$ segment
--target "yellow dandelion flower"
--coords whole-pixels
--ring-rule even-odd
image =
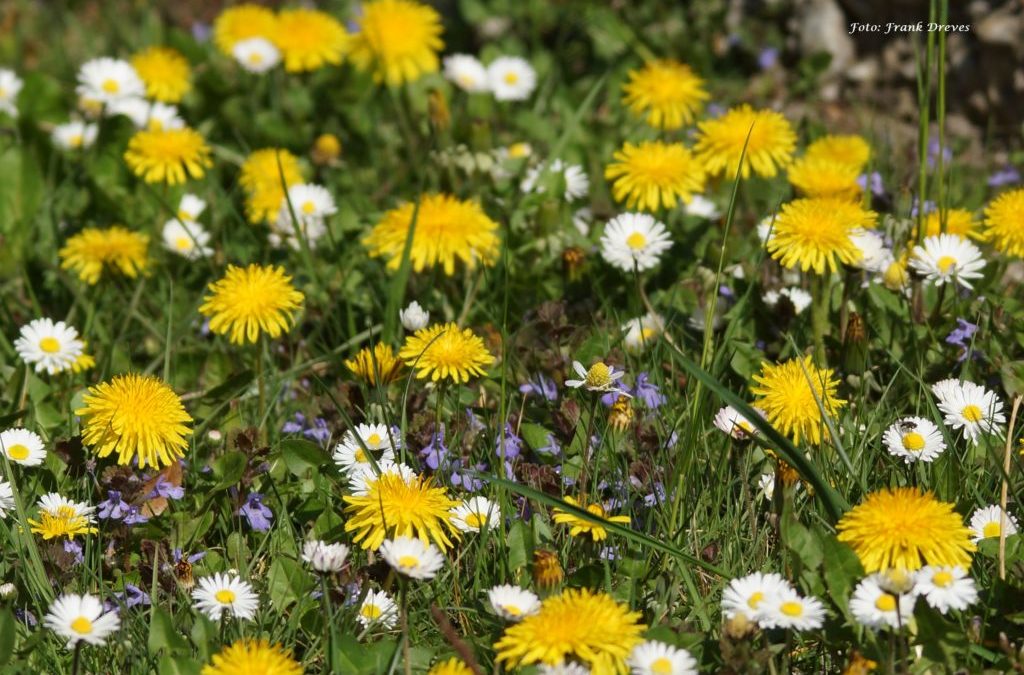
[[[187,59],[179,52],[171,48],[154,46],[132,56],[131,63],[138,75],[144,82],[148,98],[168,103],[179,103],[191,87],[191,71]]]
[[[251,38],[259,37],[272,41],[277,34],[277,18],[273,11],[261,6],[249,3],[245,3],[227,9],[220,13],[214,22],[213,31],[213,40],[218,49],[228,56],[232,56],[232,49],[237,42]]]
[[[679,128],[692,122],[710,96],[704,87],[704,81],[686,65],[673,60],[658,60],[647,63],[644,67],[628,72],[629,81],[623,85],[623,103],[636,115],[646,115],[647,123],[656,128],[670,130]]]
[[[297,157],[285,149],[273,148],[266,148],[252,152],[242,165],[239,177],[239,183],[247,195],[246,212],[250,222],[256,224],[276,218],[285,195],[285,189],[303,181]]]
[[[61,267],[75,272],[82,281],[92,285],[98,283],[104,270],[110,269],[133,279],[148,266],[147,250],[149,239],[147,235],[129,230],[120,226],[113,226],[107,229],[87,228],[70,238],[58,254],[61,259]]]
[[[821,443],[824,422],[821,412],[823,408],[827,416],[834,417],[846,401],[835,396],[839,383],[831,369],[817,367],[809,355],[777,364],[762,362],[760,374],[754,375],[753,379],[757,386],[750,386],[751,392],[758,397],[752,406],[763,410],[768,421],[783,434],[788,436],[797,444],[804,438],[815,444]]]
[[[77,509],[69,506],[62,506],[52,511],[40,511],[38,521],[28,517],[29,532],[39,536],[46,540],[64,538],[73,539],[87,535],[93,535],[98,532],[87,516],[81,515]]]
[[[394,86],[415,81],[425,74],[436,72],[439,68],[438,54],[444,46],[440,16],[433,8],[425,4],[408,0],[376,0],[362,5],[362,16],[357,19],[359,27],[354,37],[350,57],[352,61],[360,70],[372,72],[375,81]]]
[[[300,663],[293,659],[290,652],[278,644],[272,644],[263,639],[259,640],[241,639],[224,648],[212,657],[211,663],[203,667],[200,675],[302,675],[303,669]]]
[[[211,318],[209,327],[212,332],[221,335],[228,334],[231,344],[255,343],[263,332],[271,338],[276,338],[289,331],[294,321],[293,312],[299,309],[305,296],[293,287],[290,278],[281,267],[251,264],[245,268],[229,265],[223,278],[208,285],[212,294],[205,297],[199,312]]]
[[[969,210],[960,208],[947,209],[943,215],[938,211],[934,211],[926,215],[924,221],[926,236],[936,236],[944,232],[948,234],[954,234],[964,238],[979,238],[974,213]],[[945,220],[945,228],[943,231],[942,224]]]
[[[600,523],[592,521],[556,507],[553,518],[556,523],[570,525],[570,536],[589,535],[596,542],[601,541],[607,538],[608,532]],[[627,516],[610,516],[600,503],[593,503],[584,506],[574,498],[570,496],[565,496],[564,501],[569,504],[581,508],[597,517],[613,523],[629,524],[631,519]]]
[[[92,369],[95,365],[95,358],[84,351],[87,347],[87,342],[82,339],[82,352],[76,359],[71,368],[72,372],[77,374]]]
[[[1019,188],[1002,193],[988,205],[984,212],[984,225],[982,236],[985,240],[990,242],[999,251],[1012,256],[1024,257],[1024,188]]]
[[[854,201],[860,194],[861,188],[857,181],[860,171],[857,167],[829,159],[805,156],[791,163],[787,173],[789,181],[798,191],[809,197],[832,197]]]
[[[605,168],[605,178],[613,182],[613,195],[617,201],[626,203],[628,208],[654,212],[662,208],[668,209],[675,208],[681,200],[686,203],[690,202],[693,194],[701,192],[704,186],[705,174],[703,166],[683,144],[645,141],[637,145],[627,142],[613,156],[615,161]]]
[[[796,144],[796,135],[787,119],[780,113],[769,110],[755,110],[744,104],[729,111],[719,118],[706,120],[699,123],[699,133],[694,150],[710,175],[716,176],[723,174],[731,181],[737,170],[745,180],[752,171],[763,177],[774,177],[779,169],[790,164]]]
[[[211,151],[202,136],[194,130],[186,127],[178,129],[146,129],[138,131],[129,141],[124,157],[127,164],[134,174],[149,183],[163,182],[172,185],[183,183],[190,177],[194,179],[202,178],[206,169],[212,166]]]
[[[485,376],[484,368],[494,362],[494,358],[485,347],[483,340],[469,329],[460,329],[454,322],[445,324],[435,324],[419,330],[407,337],[405,342],[398,355],[411,368],[415,369],[417,379],[424,379],[430,377],[433,382],[446,378],[458,383],[467,382],[471,376]]]
[[[281,52],[285,68],[288,72],[312,71],[327,65],[335,65],[340,64],[349,44],[349,36],[343,25],[330,15],[324,12],[310,9],[297,8],[282,10],[277,18],[277,25],[273,40]]]
[[[882,272],[882,281],[884,286],[888,289],[894,291],[900,291],[904,289],[909,282],[909,274],[908,270],[909,258],[909,251],[905,251],[903,255],[898,258],[894,258]]]
[[[378,343],[373,348],[367,347],[361,350],[351,359],[344,361],[344,365],[352,371],[356,376],[370,384],[374,385],[378,383],[387,384],[401,378],[403,364],[395,355],[391,346],[384,343]]]
[[[922,492],[918,488],[904,487],[878,490],[868,495],[863,502],[846,513],[837,524],[838,540],[848,544],[854,550],[867,573],[891,570],[914,571],[925,565],[970,567],[971,552],[977,550],[971,539],[971,532],[952,504],[937,500],[930,492]]]
[[[479,263],[492,266],[497,259],[500,241],[497,236],[498,224],[488,217],[479,204],[473,201],[463,201],[447,194],[428,194],[421,197],[418,210],[415,203],[406,203],[386,213],[363,240],[372,257],[387,256],[387,267],[395,271],[399,268],[409,231],[415,217],[415,227],[410,255],[413,268],[417,272],[441,264],[447,276],[454,274],[456,258],[472,270]]]
[[[810,159],[830,161],[854,167],[860,172],[869,161],[871,154],[871,147],[864,138],[858,135],[826,135],[813,142],[807,147],[805,156]]]
[[[342,150],[341,142],[335,134],[329,133],[324,133],[317,137],[310,152],[312,161],[319,165],[330,165],[340,157]]]
[[[90,388],[83,398],[83,407],[74,411],[82,420],[82,443],[93,449],[99,457],[105,457],[116,451],[118,455],[118,464],[125,465],[135,461],[140,468],[173,465],[188,447],[188,438],[193,432],[188,426],[192,421],[180,399],[169,386],[157,377],[133,374],[119,376]]]
[[[474,671],[459,659],[454,657],[445,661],[437,663],[429,670],[428,675],[474,675]]]
[[[564,577],[564,572],[561,564],[555,552],[539,549],[534,551],[534,557],[532,569],[532,576],[537,586],[543,589],[549,589],[561,583]]]
[[[494,645],[498,661],[511,668],[532,664],[558,665],[568,658],[577,659],[588,666],[592,675],[624,675],[629,672],[626,661],[632,649],[642,641],[641,633],[647,628],[641,623],[641,615],[618,603],[610,595],[585,589],[570,589],[544,600],[538,612],[506,628],[504,634]]]
[[[461,503],[450,498],[446,488],[434,486],[429,478],[414,476],[407,479],[398,472],[386,472],[368,480],[365,494],[348,495],[343,498],[346,504],[345,511],[349,516],[345,526],[345,532],[356,532],[352,540],[366,549],[377,550],[385,539],[400,536],[415,537],[426,543],[432,542],[443,551],[454,545],[449,535],[458,539],[459,534],[450,517],[450,510]]]
[[[857,229],[874,228],[878,215],[864,208],[858,203],[836,198],[809,198],[795,200],[783,205],[775,220],[772,237],[767,244],[768,252],[785,267],[792,268],[799,266],[802,271],[812,270],[818,274],[835,271],[839,263],[852,264],[860,260],[863,254],[850,237]]]

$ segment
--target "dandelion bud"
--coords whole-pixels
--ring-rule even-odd
[[[563,569],[556,554],[550,551],[544,550],[536,550],[534,554],[533,573],[534,581],[541,589],[549,589],[554,587],[562,582],[564,575]]]
[[[432,89],[428,95],[428,118],[433,129],[438,132],[446,130],[450,127],[451,121],[451,116],[447,101],[444,95],[440,90]]]
[[[333,163],[340,157],[342,149],[341,143],[336,135],[330,133],[326,133],[319,136],[315,141],[311,152],[311,156],[314,163],[318,165],[328,165]]]

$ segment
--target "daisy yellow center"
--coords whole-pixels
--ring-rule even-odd
[[[529,146],[524,143],[516,143],[508,147],[508,153],[510,158],[518,159],[527,156],[529,153]]]
[[[79,616],[71,622],[70,627],[72,630],[81,635],[85,635],[90,634],[93,630],[93,622],[84,616]]]
[[[82,134],[73,134],[68,140],[68,145],[73,148],[78,148],[82,146],[84,140]]]
[[[757,591],[750,595],[747,601],[748,606],[753,609],[756,609],[764,599],[765,596],[763,592]]]
[[[514,85],[518,82],[519,78],[518,74],[514,72],[507,72],[503,77],[504,82],[510,85]]]
[[[608,386],[611,382],[611,372],[609,367],[601,361],[591,366],[586,375],[585,384],[589,387],[603,387]]]
[[[191,239],[184,237],[178,237],[175,242],[177,249],[182,250],[187,250],[191,249],[192,245]]]
[[[119,84],[115,79],[109,78],[104,80],[101,86],[104,92],[111,94],[115,94],[119,92],[120,88]]]
[[[739,421],[735,422],[735,426],[747,433],[753,433],[753,429],[752,425],[748,422],[744,420]]]
[[[1000,523],[997,521],[992,521],[985,524],[982,531],[984,538],[1000,537],[1001,532]]]
[[[803,615],[803,606],[801,603],[793,601],[786,601],[780,607],[780,611],[785,615],[791,617],[798,617]]]
[[[398,566],[404,569],[411,569],[417,567],[419,564],[419,560],[416,556],[408,555],[403,555],[398,560]]]
[[[461,74],[463,75],[459,75],[457,79],[460,85],[466,88],[472,87],[475,83],[475,79],[470,76],[465,74]]]
[[[512,616],[519,616],[522,614],[522,610],[518,606],[509,604],[507,605],[503,605],[502,608],[504,612]]]
[[[946,274],[950,272],[953,267],[955,267],[957,260],[951,256],[941,256],[936,263],[940,273]]]
[[[980,407],[973,404],[969,404],[963,408],[961,412],[962,416],[969,422],[976,423],[982,420],[984,415]]]
[[[646,236],[639,232],[634,232],[627,237],[626,242],[627,246],[634,251],[642,249],[646,246],[647,242]]]
[[[372,433],[366,440],[366,444],[375,446],[381,443],[382,439],[380,435],[376,433]]]
[[[650,663],[650,670],[652,673],[663,674],[669,674],[673,672],[672,662],[667,657],[661,657]]]
[[[949,572],[945,571],[941,571],[932,576],[932,583],[936,586],[942,588],[947,588],[953,583],[954,579],[953,575]]]
[[[20,461],[27,459],[30,453],[29,449],[25,445],[19,444],[15,444],[8,447],[8,455],[11,459]]]
[[[236,594],[229,589],[223,589],[216,592],[214,597],[219,603],[224,604],[230,604],[234,602],[236,598]]]
[[[902,439],[902,442],[904,449],[914,452],[920,452],[925,446],[925,440],[923,436],[916,432],[911,432],[904,435]]]
[[[360,612],[363,617],[373,620],[377,619],[381,616],[383,612],[378,606],[371,604],[367,604],[362,607]]]
[[[477,513],[470,513],[464,518],[464,522],[470,527],[475,528],[481,528],[485,521],[482,515]]]
[[[302,204],[302,210],[304,214],[309,215],[313,214],[316,210],[313,202],[308,200]]]
[[[248,62],[252,65],[260,65],[263,61],[263,55],[257,52],[252,52],[248,57]]]
[[[60,343],[56,338],[48,336],[39,341],[39,348],[46,353],[52,354],[60,351]]]
[[[893,612],[896,608],[896,598],[892,595],[887,593],[883,593],[876,599],[875,604],[876,609],[883,612]]]
[[[368,459],[366,454],[361,448],[357,448],[354,455],[356,461],[360,463],[368,463]]]

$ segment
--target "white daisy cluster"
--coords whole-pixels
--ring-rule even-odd
[[[185,123],[176,106],[156,101],[148,101],[141,98],[132,97],[118,100],[109,104],[107,110],[109,114],[127,117],[137,129],[164,130],[180,129],[184,127]]]
[[[192,261],[210,256],[213,251],[208,245],[210,241],[210,235],[198,221],[207,204],[204,200],[193,194],[185,194],[180,201],[176,217],[169,220],[165,223],[162,232],[162,238],[165,249]]]
[[[182,128],[185,124],[176,106],[146,99],[145,85],[132,65],[126,61],[107,57],[100,57],[86,62],[79,68],[77,89],[81,108],[91,115],[126,116],[138,129],[165,130]],[[81,136],[83,142],[69,147],[85,147],[95,139],[95,132],[87,144],[84,131]]]
[[[558,158],[535,167],[530,168],[520,185],[522,192],[527,193],[543,193],[546,189],[543,183],[555,179],[560,185],[564,184],[564,198],[567,203],[584,198],[589,194],[590,180],[580,164],[569,164]]]
[[[664,224],[656,220],[651,215],[642,213],[624,213],[609,221],[601,238],[601,253],[603,258],[614,267],[628,273],[653,269],[660,261],[661,257],[672,245],[672,241]]]
[[[47,317],[32,321],[21,328],[19,337],[14,341],[14,347],[23,361],[34,368],[36,372],[45,372],[52,375],[71,370],[84,350],[84,342],[80,339],[76,329],[62,321],[55,322]]]
[[[802,597],[795,588],[779,574],[755,572],[749,575],[732,580],[723,592],[722,607],[723,614],[730,619],[740,614],[764,628],[781,628],[802,631],[820,628],[825,620],[825,609],[823,603],[814,597]]]
[[[269,241],[274,247],[280,247],[286,244],[294,250],[301,250],[303,242],[311,249],[315,249],[319,241],[327,232],[326,219],[338,211],[334,198],[325,187],[313,184],[298,184],[290,187],[280,206],[277,219],[271,226]]]
[[[462,90],[472,93],[491,92],[497,101],[519,101],[528,99],[536,87],[538,74],[526,59],[513,56],[500,56],[485,67],[475,56],[464,54],[454,54],[446,57],[443,62],[445,77]]]
[[[850,612],[859,624],[875,630],[886,628],[897,629],[907,625],[912,617],[917,600],[921,597],[931,607],[944,614],[952,610],[962,611],[977,601],[978,595],[974,582],[962,567],[926,566],[904,579],[895,580],[883,574],[874,574],[862,579],[854,590],[849,603]]]
[[[366,453],[369,451],[382,469],[384,465],[393,465],[395,461],[395,452],[399,443],[396,430],[389,430],[385,424],[357,424],[355,429],[347,431],[335,448],[333,458],[340,470],[351,478],[373,470],[373,465]]]
[[[500,526],[501,521],[500,510],[497,504],[482,496],[474,496],[451,510],[451,521],[461,532],[479,532],[483,529],[494,530]]]
[[[1003,411],[1003,403],[995,393],[978,384],[949,379],[934,383],[932,390],[937,399],[937,404],[944,417],[944,423],[955,430],[961,430],[965,439],[969,440],[971,444],[977,445],[982,434],[989,434],[998,436],[1002,434],[1002,426],[1006,421]]]

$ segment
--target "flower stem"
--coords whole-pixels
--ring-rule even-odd
[[[82,641],[77,641],[75,645],[72,664],[71,675],[78,675],[80,671],[80,666],[82,645]]]
[[[322,593],[321,604],[324,616],[325,642],[325,648],[327,668],[327,673],[335,673],[333,661],[334,633],[333,618],[327,574],[320,574],[321,588]]]
[[[827,367],[827,357],[824,338],[829,326],[829,313],[828,278],[823,275],[817,275],[812,278],[812,293],[813,297],[812,312],[812,327],[815,350],[815,361],[819,367]]]

